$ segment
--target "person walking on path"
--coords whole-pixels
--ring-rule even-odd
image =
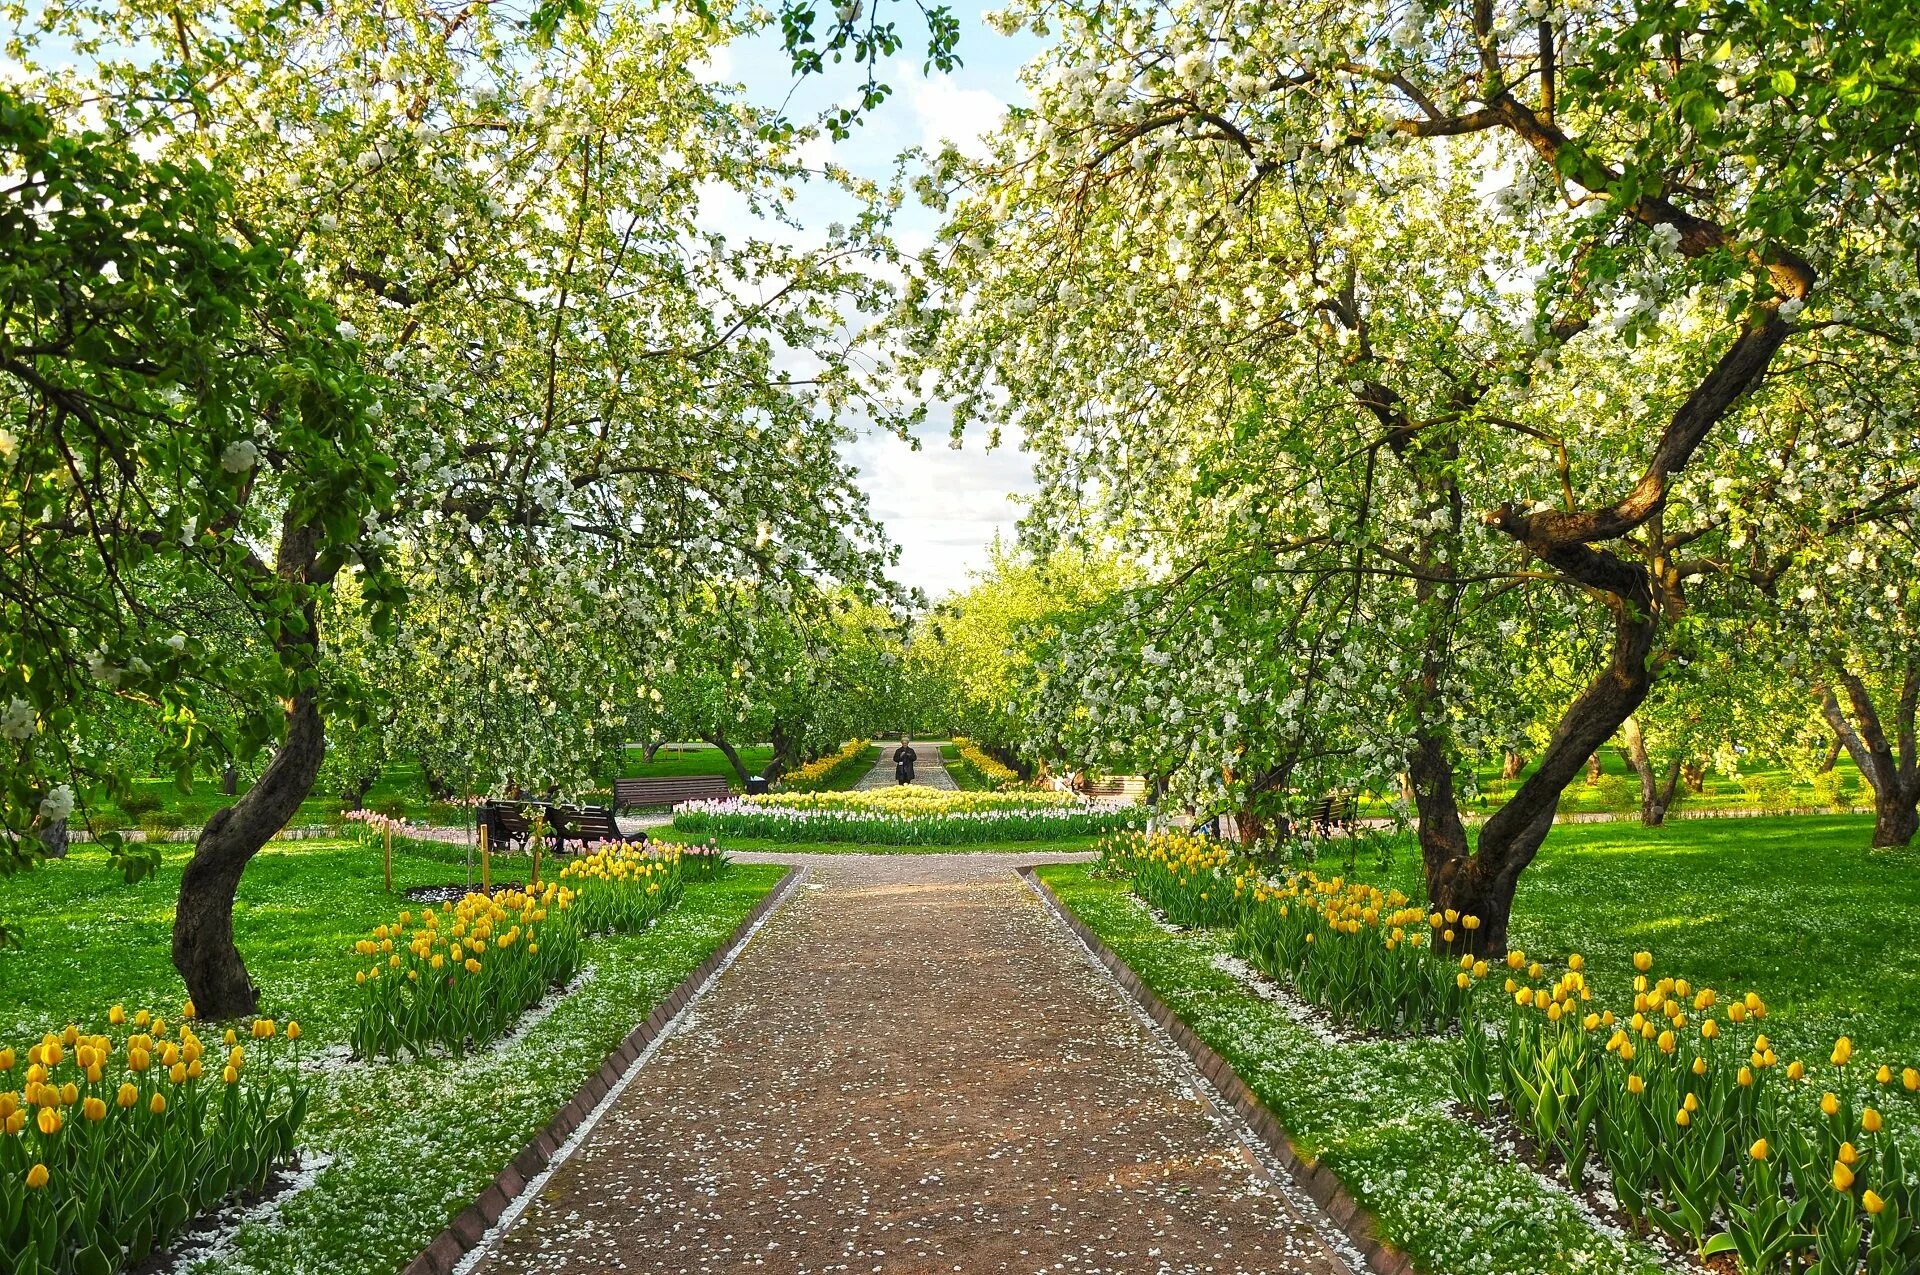
[[[909,741],[903,737],[901,744],[894,752],[896,782],[900,784],[910,784],[914,782],[914,765],[918,755]]]

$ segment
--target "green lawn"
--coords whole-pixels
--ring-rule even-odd
[[[629,748],[622,770],[622,778],[648,778],[717,775],[725,778],[737,790],[740,786],[737,774],[723,752],[711,745],[692,743],[667,745],[658,752],[652,762],[644,761],[644,749]],[[770,744],[740,745],[736,750],[749,774],[762,775],[771,763],[773,751]]]
[[[689,884],[683,902],[644,935],[587,940],[583,981],[525,1035],[461,1060],[431,1059],[397,1065],[357,1063],[343,1057],[354,992],[351,943],[402,906],[382,890],[379,853],[350,843],[301,842],[270,845],[242,877],[235,920],[236,938],[263,993],[262,1013],[301,1021],[314,1094],[301,1145],[333,1158],[310,1188],[288,1199],[277,1220],[250,1224],[228,1253],[195,1269],[225,1275],[322,1269],[337,1275],[392,1275],[481,1190],[665,994],[723,941],[784,872],[776,866],[735,865],[717,882]],[[68,861],[45,864],[8,882],[9,913],[25,925],[25,949],[0,952],[0,1044],[25,1045],[69,1021],[99,1024],[115,1002],[176,1012],[185,994],[169,960],[169,929],[184,853],[168,853],[158,878],[131,887],[121,884],[100,854],[83,847]],[[456,863],[396,852],[396,887],[464,881]],[[524,863],[505,860],[498,875],[524,879]]]
[[[1633,951],[1652,950],[1656,970],[1730,993],[1757,991],[1771,1007],[1766,1027],[1783,1058],[1824,1059],[1838,1034],[1853,1036],[1867,1087],[1875,1064],[1920,1065],[1920,962],[1914,956],[1920,910],[1920,853],[1869,853],[1864,817],[1689,821],[1658,830],[1623,824],[1559,826],[1521,882],[1512,930],[1513,943],[1548,962],[1581,952],[1600,1000],[1630,996]],[[1308,1154],[1323,1158],[1381,1221],[1385,1234],[1436,1275],[1488,1270],[1553,1272],[1654,1270],[1650,1250],[1597,1230],[1564,1193],[1546,1185],[1447,1105],[1458,1037],[1387,1039],[1329,1035],[1254,991],[1232,972],[1227,931],[1174,932],[1157,923],[1118,882],[1096,877],[1086,864],[1041,868],[1042,879],[1256,1089]],[[1352,875],[1420,895],[1418,853],[1408,844],[1385,866],[1363,859]],[[1920,1133],[1920,1105],[1898,1096],[1878,1098],[1901,1129]]]
[[[1631,953],[1650,949],[1663,972],[1722,989],[1757,990],[1775,1011],[1779,1037],[1801,1041],[1806,1052],[1823,1052],[1837,1034],[1851,1034],[1863,1048],[1887,1049],[1920,1066],[1920,1017],[1907,1008],[1920,1002],[1920,852],[1869,852],[1870,819],[1861,815],[1683,821],[1653,830],[1631,823],[1558,825],[1523,878],[1516,898],[1512,942],[1531,951],[1585,954],[1599,978],[1629,980]],[[1363,859],[1355,876],[1423,897],[1418,850],[1408,840],[1385,872]]]

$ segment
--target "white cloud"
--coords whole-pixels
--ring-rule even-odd
[[[998,533],[1010,539],[1023,509],[1017,498],[1034,490],[1031,464],[1014,439],[989,453],[977,437],[957,451],[949,448],[942,418],[945,414],[936,407],[933,421],[923,428],[919,451],[891,434],[869,429],[847,447],[847,457],[860,471],[860,484],[869,494],[872,512],[903,551],[895,576],[902,584],[923,589],[932,597],[968,584],[968,571],[985,563],[985,548]]]
[[[920,130],[920,144],[930,151],[937,151],[945,141],[951,140],[963,154],[973,158],[985,158],[987,151],[984,137],[998,126],[1005,114],[1006,104],[993,93],[982,89],[963,88],[949,75],[944,73],[921,77],[917,67],[902,63],[899,72],[901,81],[910,84],[909,102]]]

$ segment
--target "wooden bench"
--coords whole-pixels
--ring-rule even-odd
[[[724,777],[715,775],[616,779],[614,787],[614,810],[640,807],[670,805],[696,800],[725,799],[731,795],[731,788]]]
[[[1321,799],[1309,812],[1305,820],[1305,833],[1309,838],[1316,833],[1324,839],[1332,835],[1335,830],[1351,833],[1357,822],[1357,795],[1342,796],[1330,793]]]
[[[646,842],[645,833],[630,838],[620,831],[611,806],[581,805],[577,806],[553,806],[550,821],[555,853],[566,853],[569,842],[575,843],[575,849],[583,852],[595,844],[605,843]]]
[[[478,819],[487,831],[489,845],[496,850],[512,849],[525,852],[532,835],[532,824],[536,818],[552,823],[552,807],[546,803],[531,801],[486,800],[478,808]]]
[[[1089,798],[1122,800],[1137,803],[1146,792],[1146,780],[1137,776],[1105,776],[1087,780],[1079,790]]]

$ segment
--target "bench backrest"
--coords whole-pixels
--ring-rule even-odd
[[[671,777],[625,778],[614,781],[615,809],[642,806],[670,805],[693,800],[723,799],[731,795],[731,789],[724,777],[715,774]]]
[[[508,801],[487,801],[480,806],[481,818],[489,827],[490,837],[523,840],[531,834],[531,821],[535,816],[550,817],[550,808],[543,803]]]
[[[625,839],[618,827],[611,806],[579,806],[575,807],[555,806],[552,812],[552,825],[556,839],[562,842],[577,841],[583,845],[605,841],[620,841]]]

